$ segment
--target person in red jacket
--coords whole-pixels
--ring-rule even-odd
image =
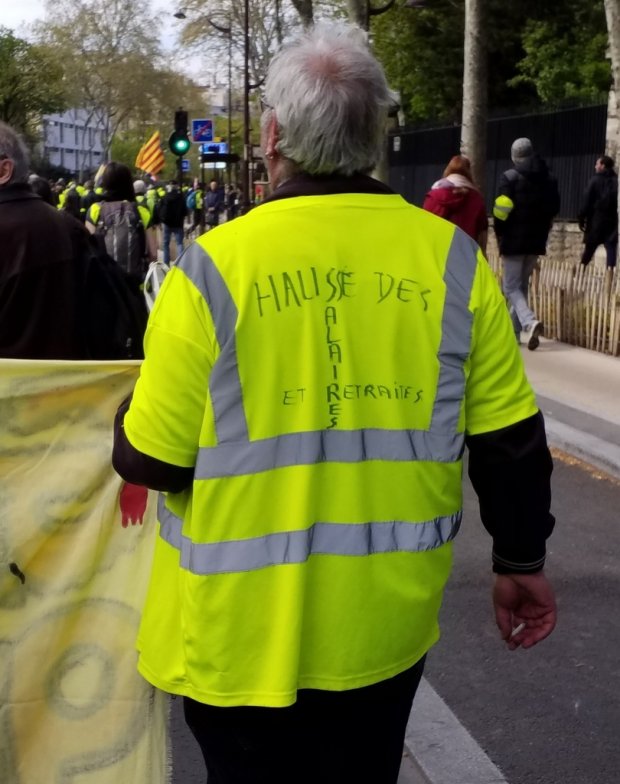
[[[445,170],[441,179],[434,183],[431,189],[427,194],[423,205],[424,209],[450,221],[459,227],[475,240],[485,253],[488,230],[488,220],[485,204],[481,194],[472,181],[470,161],[466,156],[456,155],[451,158]]]

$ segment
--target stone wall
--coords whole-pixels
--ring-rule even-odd
[[[552,227],[547,246],[547,258],[556,261],[562,261],[572,266],[579,263],[583,249],[583,235],[576,222],[557,222]],[[606,268],[606,256],[604,248],[600,245],[591,264],[598,268]],[[498,252],[494,233],[491,227],[489,234],[489,238],[487,250],[489,258],[497,258]]]

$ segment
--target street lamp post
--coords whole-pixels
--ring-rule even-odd
[[[227,17],[227,25],[222,25],[206,16],[206,21],[216,30],[226,36],[228,41],[227,52],[228,65],[227,106],[227,135],[228,153],[232,153],[232,22],[229,14]],[[179,20],[186,19],[185,9],[181,8],[172,15]],[[231,164],[227,163],[227,184],[231,185]]]
[[[244,62],[243,75],[244,79],[243,90],[243,152],[241,172],[242,172],[242,189],[243,193],[242,202],[242,213],[248,212],[250,205],[250,163],[251,157],[250,134],[250,118],[249,95],[250,90],[249,73],[249,0],[244,0],[244,14],[243,18],[244,28]]]
[[[259,86],[261,82],[250,86],[249,60],[250,44],[250,19],[249,0],[244,0],[243,17],[243,34],[244,38],[243,55],[243,151],[241,162],[241,177],[243,194],[242,203],[242,213],[248,212],[251,204],[250,193],[250,164],[252,156],[252,151],[250,137],[250,90]],[[229,36],[229,69],[228,110],[229,108],[228,124],[229,146],[231,141],[232,130],[231,113],[232,109],[231,94],[231,58],[232,26],[230,16],[228,20],[228,27],[220,26],[207,17],[207,21],[216,29]],[[181,8],[173,14],[175,18],[186,19],[185,9]]]
[[[227,48],[228,67],[227,106],[227,134],[228,152],[232,153],[232,57],[232,24],[230,16],[227,16],[228,25],[222,25],[207,17],[207,22],[215,29],[227,37],[228,43]],[[231,164],[227,164],[227,184],[231,185]]]

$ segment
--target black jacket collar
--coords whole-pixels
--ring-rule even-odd
[[[311,175],[304,173],[299,173],[279,185],[270,196],[265,199],[262,204],[281,199],[299,196],[329,195],[349,193],[394,194],[393,190],[383,183],[369,176],[360,174],[347,177],[340,175]]]
[[[40,201],[40,198],[37,194],[33,193],[29,186],[25,184],[20,183],[0,188],[0,203],[35,199]]]

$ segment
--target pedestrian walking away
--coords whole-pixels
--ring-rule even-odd
[[[595,166],[595,174],[588,184],[578,216],[580,229],[584,232],[584,248],[580,263],[585,266],[589,264],[598,246],[603,245],[606,252],[606,262],[607,268],[615,268],[617,256],[618,236],[618,178],[614,170],[614,160],[606,154],[597,159]]]
[[[452,222],[461,228],[479,244],[485,254],[488,230],[488,220],[485,204],[481,194],[473,182],[470,162],[467,156],[457,155],[451,158],[440,180],[436,181],[426,196],[423,208]]]
[[[499,632],[508,650],[532,647],[553,631],[556,614],[553,591],[544,574],[546,540],[553,528],[549,484],[552,467],[542,417],[526,375],[502,294],[478,245],[457,226],[411,204],[369,175],[381,158],[392,94],[362,30],[342,23],[318,23],[286,46],[272,59],[266,80],[260,142],[273,191],[258,207],[195,240],[166,277],[147,330],[144,361],[133,395],[117,410],[113,458],[115,469],[128,481],[159,490],[159,535],[139,635],[139,671],[154,686],[184,698],[185,717],[202,750],[210,781],[341,784],[347,781],[397,783],[407,721],[428,652],[438,640],[438,614],[462,515],[461,455],[468,444],[470,475],[480,499],[482,520],[494,541],[488,564],[496,574],[492,601]]]
[[[171,264],[170,251],[170,243],[174,236],[177,252],[177,258],[183,252],[184,234],[184,221],[187,214],[187,210],[185,197],[181,192],[176,181],[171,181],[165,193],[157,205],[158,218],[162,226],[163,261],[167,265]]]
[[[529,306],[528,299],[529,280],[537,264],[539,256],[546,254],[546,245],[554,216],[559,212],[560,200],[557,182],[550,173],[544,160],[534,152],[532,142],[526,138],[519,138],[511,146],[511,157],[515,167],[502,173],[493,211],[494,224],[503,266],[502,280],[504,293],[509,303],[514,330],[519,343],[523,331],[529,350],[538,348],[540,336],[544,333],[544,326]]]
[[[96,246],[82,222],[63,209],[57,209],[34,192],[28,184],[29,155],[23,140],[10,126],[0,122],[0,357],[20,359],[121,359],[142,356],[141,346],[146,320],[143,298],[133,298],[133,292],[114,263],[97,252]],[[128,354],[130,342],[134,350]]]
[[[127,274],[142,283],[149,262],[156,257],[154,238],[149,232],[151,224],[151,215],[147,207],[136,202],[136,196],[130,170],[123,163],[111,162],[106,165],[102,177],[103,199],[92,204],[86,214],[86,227],[97,239],[103,248]]]
[[[87,353],[84,337],[76,327],[80,325],[81,262],[88,247],[88,235],[83,225],[67,211],[57,209],[34,193],[28,185],[29,155],[24,140],[9,126],[0,122],[0,356],[21,359],[86,359]]]

